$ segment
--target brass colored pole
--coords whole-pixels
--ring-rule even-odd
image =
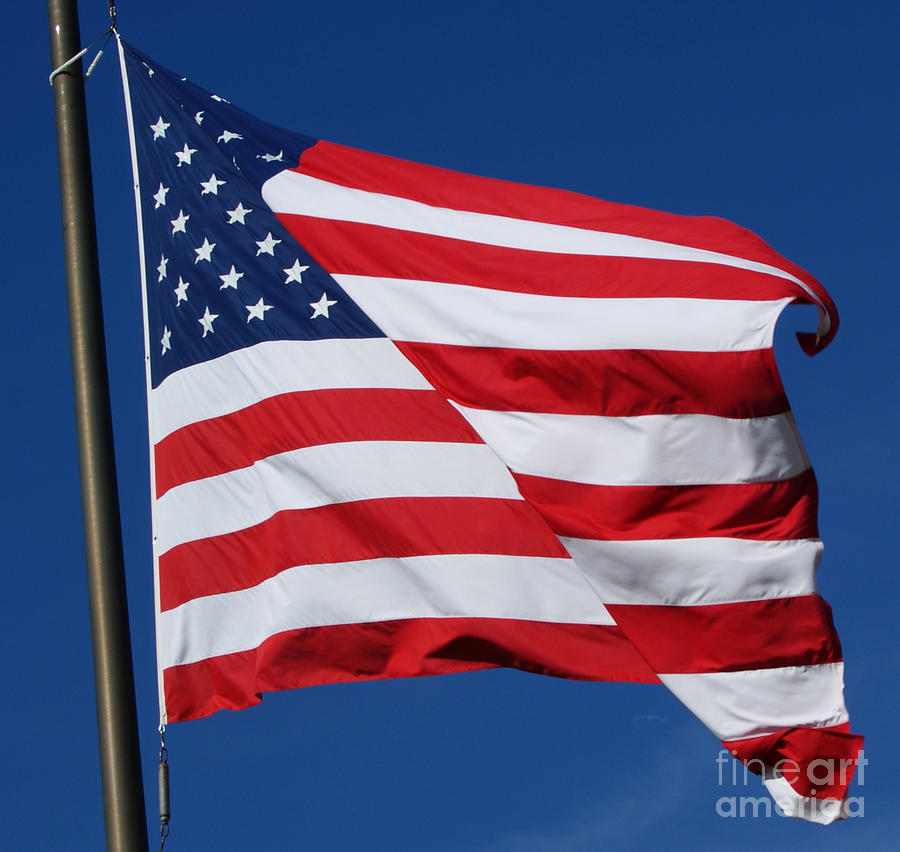
[[[82,70],[80,59],[53,77],[75,402],[99,738],[107,849],[116,852],[147,852],[148,843],[137,729],[137,720],[119,512],[99,278],[99,268]],[[57,70],[81,49],[76,0],[48,0],[51,67]]]

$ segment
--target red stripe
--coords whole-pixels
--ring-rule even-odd
[[[837,311],[829,296],[813,277],[779,255],[754,234],[727,221],[710,217],[688,217],[608,202],[574,193],[478,177],[371,153],[326,142],[319,142],[302,154],[296,171],[346,186],[410,198],[431,205],[631,235],[715,251],[769,264],[785,270],[804,282],[823,303],[831,319],[831,329],[816,348],[821,349],[834,336],[838,325]]]
[[[833,626],[830,607],[817,595],[698,606],[630,605],[607,605],[612,616],[628,637],[633,640],[654,671],[662,673],[688,673],[734,671],[837,662],[841,660],[840,644]]]
[[[437,554],[487,553],[529,556],[568,557],[566,550],[524,500],[443,498],[395,498],[335,504],[311,509],[283,511],[255,526],[224,535],[184,543],[161,555],[159,562],[161,610],[168,610],[194,598],[248,588],[295,565],[336,563],[384,557],[402,557]]]
[[[480,177],[420,164],[320,141],[302,154],[296,171],[349,187],[405,197],[431,205],[636,236],[719,252],[772,265],[792,274],[809,286],[825,306],[831,319],[831,330],[821,345],[827,343],[837,330],[838,316],[833,302],[818,282],[801,268],[783,258],[752,232],[718,218],[682,216],[604,201],[576,193]]]
[[[461,284],[515,292],[572,297],[668,297],[726,299],[771,300],[793,297],[807,299],[805,292],[795,284],[779,277],[726,266],[700,268],[694,263],[665,260],[561,254],[502,247],[367,224],[330,220],[294,214],[278,214],[278,218],[305,249],[331,274],[346,274]]]
[[[259,459],[307,446],[350,441],[438,441],[480,444],[480,439],[458,412],[437,392],[428,390],[372,389],[329,389],[284,394],[269,398],[239,411],[186,426],[169,435],[157,444],[155,450],[157,498],[176,485],[248,466]]]
[[[241,709],[260,703],[261,693],[327,683],[445,674],[502,666],[571,679],[652,683],[659,681],[616,626],[571,625],[494,619],[457,618],[453,619],[419,619],[310,628],[282,633],[270,638],[256,649],[166,669],[163,676],[168,722],[200,718],[222,709]]]
[[[558,535],[606,540],[630,540],[711,537],[730,537],[764,540],[779,540],[817,538],[817,486],[812,469],[783,482],[741,484],[669,486],[594,486],[514,473],[520,492]]]
[[[863,737],[850,733],[849,722],[840,725],[822,728],[794,727],[764,736],[741,740],[724,741],[723,746],[752,772],[761,775],[764,767],[777,769],[798,794],[809,797],[842,799],[855,773],[857,761],[863,745]]]
[[[471,407],[501,410],[616,416],[655,414],[701,413],[733,418],[763,417],[788,411],[788,406],[771,349],[736,352],[704,353],[632,350],[560,351],[485,348],[398,341],[396,345],[436,388],[455,401]]]

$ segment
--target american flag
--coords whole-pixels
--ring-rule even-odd
[[[503,665],[568,678],[663,683],[741,759],[757,769],[784,811],[824,823],[838,818],[861,738],[851,734],[843,699],[842,656],[828,606],[817,594],[816,485],[774,364],[774,324],[786,304],[803,301],[819,306],[819,328],[801,341],[810,353],[827,344],[837,328],[837,314],[823,287],[752,234],[723,220],[675,216],[559,191],[470,176],[320,141],[268,125],[120,43],[134,157],[145,309],[161,711],[163,724],[256,704],[263,692],[331,682],[438,674]],[[807,771],[818,758],[845,768],[840,774]]]

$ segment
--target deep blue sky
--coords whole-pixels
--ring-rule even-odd
[[[634,849],[891,848],[896,841],[897,705],[897,395],[894,300],[897,288],[900,7],[894,2],[510,2],[250,3],[233,0],[120,2],[119,23],[125,37],[157,60],[268,120],[317,137],[470,172],[563,188],[674,212],[723,216],[752,229],[824,282],[841,310],[842,328],[829,350],[811,360],[793,342],[791,329],[814,322],[805,309],[789,310],[779,327],[777,352],[785,384],[820,483],[825,556],[820,572],[821,593],[832,603],[846,658],[847,697],[855,730],[867,735],[864,816],[826,829],[777,818],[722,819],[714,811],[719,796],[762,795],[756,784],[717,784],[717,741],[661,687],[569,683],[508,671],[403,681],[322,687],[268,696],[260,707],[169,728],[173,795],[172,850],[394,850],[540,852]],[[46,14],[41,2],[7,7],[2,136],[7,146],[2,334],[3,566],[0,641],[7,687],[0,715],[3,733],[2,834],[6,849],[91,850],[102,847],[102,821],[72,404]],[[156,689],[139,275],[129,157],[116,56],[108,49],[88,86],[100,247],[140,720],[151,832],[155,832]],[[86,44],[107,27],[106,0],[81,0],[82,37]]]

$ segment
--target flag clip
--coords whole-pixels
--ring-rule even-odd
[[[167,759],[168,753],[164,738],[165,727],[161,724],[159,728],[160,740],[158,775],[159,814],[160,828],[160,852],[163,851],[169,831],[170,810],[169,787],[169,775]]]

